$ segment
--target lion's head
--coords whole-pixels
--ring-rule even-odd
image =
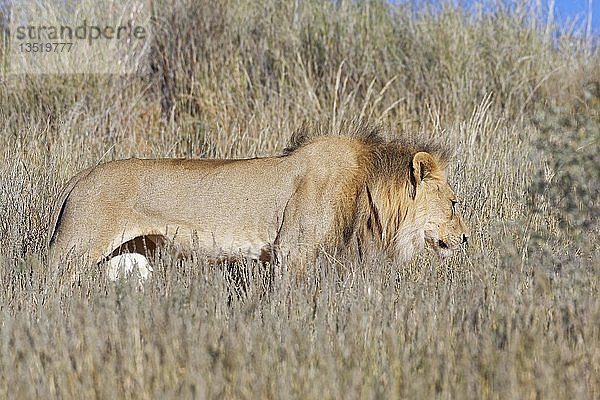
[[[423,218],[424,226],[424,241],[429,245],[442,257],[447,257],[453,254],[454,249],[467,242],[469,234],[458,207],[458,202],[455,194],[448,183],[446,177],[444,159],[436,157],[428,152],[417,152],[412,159],[411,179],[413,187],[413,193],[418,215]]]

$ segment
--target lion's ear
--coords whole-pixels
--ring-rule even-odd
[[[415,154],[412,162],[413,172],[415,181],[417,184],[423,181],[430,175],[437,171],[437,165],[433,157],[429,153],[425,152],[419,152]]]

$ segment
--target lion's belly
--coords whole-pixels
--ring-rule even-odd
[[[161,232],[176,249],[183,253],[187,253],[191,251],[197,251],[211,258],[220,258],[237,259],[241,258],[262,259],[265,253],[269,249],[275,238],[275,233],[271,234],[265,229],[258,230],[242,229],[238,231],[232,232],[223,231],[216,228],[212,229],[208,229],[200,227],[194,228],[173,225],[169,225]]]
[[[218,258],[224,257],[225,258],[236,259],[241,258],[261,259],[261,256],[271,243],[264,238],[256,237],[241,238],[233,235],[229,236],[220,236],[213,239],[208,237],[199,238],[197,245],[200,251],[204,251],[209,255]]]
[[[264,199],[257,203],[248,203],[247,196],[242,197],[239,193],[230,192],[227,197],[222,194],[215,196],[197,195],[192,202],[180,200],[184,196],[174,196],[173,200],[159,204],[155,199],[136,205],[137,220],[142,224],[150,223],[152,227],[146,227],[143,231],[152,231],[164,236],[177,247],[182,247],[182,252],[199,251],[215,258],[241,258],[263,259],[275,240],[283,217],[284,201],[275,199]],[[177,204],[178,208],[165,207],[161,204]]]
[[[198,250],[211,256],[236,258],[245,257],[259,259],[264,258],[264,253],[270,251],[270,245],[274,243],[283,220],[284,211],[289,198],[294,191],[293,173],[288,172],[284,175],[268,165],[261,166],[261,176],[284,176],[276,181],[270,181],[267,188],[256,175],[247,176],[245,164],[232,164],[231,166],[205,170],[202,174],[176,170],[166,173],[158,171],[148,175],[143,184],[144,189],[138,193],[131,210],[139,224],[145,226],[142,230],[146,232],[150,230],[166,237],[168,241],[185,250]],[[245,177],[240,180],[240,173]]]

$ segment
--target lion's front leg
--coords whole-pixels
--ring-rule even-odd
[[[315,263],[318,252],[322,249],[327,249],[329,244],[329,237],[332,233],[335,213],[333,207],[322,202],[315,198],[308,199],[297,196],[289,201],[285,208],[283,220],[278,232],[274,245],[274,252],[278,262],[291,266],[290,270],[301,275],[311,266]]]

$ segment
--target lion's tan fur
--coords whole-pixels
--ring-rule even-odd
[[[335,253],[346,252],[360,256],[370,247],[407,261],[428,242],[443,254],[464,241],[467,230],[452,203],[454,195],[447,184],[445,174],[447,154],[433,146],[404,141],[385,141],[376,130],[360,128],[344,135],[327,135],[315,130],[302,130],[294,134],[282,156],[239,160],[148,160],[130,159],[111,162],[83,171],[68,183],[57,205],[49,237],[51,262],[57,263],[69,254],[89,257],[91,262],[97,263],[118,252],[120,246],[147,238],[152,242],[169,242],[182,251],[198,250],[211,258],[235,258],[246,257],[269,261],[286,260],[300,268],[312,261],[319,250]]]

